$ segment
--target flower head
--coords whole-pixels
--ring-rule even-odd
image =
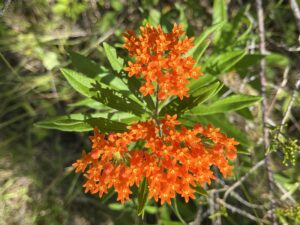
[[[196,79],[203,73],[199,72],[200,67],[194,67],[195,61],[191,56],[184,56],[193,45],[193,38],[186,37],[182,38],[180,37],[185,33],[180,26],[174,24],[172,31],[169,33],[165,33],[162,29],[160,25],[156,28],[147,24],[146,26],[140,28],[141,33],[137,37],[133,31],[129,30],[124,35],[125,42],[124,46],[129,52],[130,56],[134,57],[134,62],[128,62],[128,67],[124,68],[128,72],[130,77],[134,75],[138,77],[142,76],[145,80],[145,83],[141,86],[140,91],[143,95],[154,94],[154,83],[159,84],[158,96],[160,100],[166,99],[166,97],[174,95],[179,97],[181,99],[189,96],[187,92],[188,90],[186,85],[192,77]]]
[[[153,198],[157,201],[166,202],[170,204],[171,199],[177,194],[181,195],[187,203],[190,198],[195,198],[195,189],[196,185],[202,185],[205,183],[209,183],[214,179],[214,175],[210,168],[213,165],[217,166],[224,176],[230,175],[232,167],[228,164],[228,159],[234,159],[236,155],[236,148],[237,142],[223,134],[217,129],[210,126],[204,127],[199,124],[195,125],[193,129],[189,129],[183,126],[178,129],[179,122],[175,116],[166,115],[165,118],[160,120],[161,127],[153,120],[135,123],[129,126],[127,132],[110,134],[106,138],[95,129],[94,134],[91,138],[92,144],[92,149],[90,153],[83,153],[83,158],[72,165],[76,168],[76,172],[83,171],[87,180],[84,185],[86,192],[99,193],[100,198],[109,188],[113,187],[118,194],[118,200],[123,203],[130,198],[131,190],[133,185],[139,186],[142,180],[146,178],[149,190],[149,198]],[[162,135],[157,135],[160,128],[162,131]]]

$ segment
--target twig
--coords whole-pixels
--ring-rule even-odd
[[[296,1],[297,0],[290,0],[290,5],[294,15],[296,19],[296,22],[299,33],[300,31],[300,12],[299,7]]]
[[[237,192],[232,191],[230,194],[232,196],[241,203],[250,208],[262,209],[266,208],[262,205],[259,205],[251,203],[242,198],[241,196],[236,193]]]
[[[275,94],[269,107],[268,106],[268,110],[267,115],[269,115],[273,108],[276,101],[278,95],[281,89],[283,89],[286,84],[288,79],[287,80],[289,71],[289,66],[287,66],[284,71],[283,76],[283,77],[282,81],[280,85],[277,89]]]
[[[260,73],[259,73],[261,88],[261,94],[263,99],[262,102],[262,111],[263,133],[263,141],[265,152],[268,148],[270,143],[269,142],[269,131],[266,125],[267,119],[267,107],[266,88],[265,65],[265,59],[261,59],[260,64]],[[274,186],[273,179],[273,175],[272,171],[270,167],[270,154],[265,155],[265,165],[267,173],[267,180],[269,188],[270,197],[270,201],[271,219],[273,225],[277,225],[275,214],[275,199],[273,195]],[[260,41],[260,51],[261,55],[266,53],[265,38],[264,17],[264,14],[262,6],[262,0],[256,0],[256,4],[258,16],[259,33]]]
[[[281,122],[279,132],[280,132],[284,125],[287,121],[291,111],[293,105],[298,93],[300,86],[300,75],[299,73],[299,77],[297,81],[296,80],[295,90],[294,88],[293,93],[291,99],[289,103],[286,111]]]
[[[269,224],[269,222],[265,220],[261,219],[260,219],[245,211],[235,207],[227,203],[221,199],[218,199],[216,200],[226,208],[233,212],[233,213],[237,213],[245,217],[246,217],[251,220],[255,221],[259,223],[262,223]]]
[[[297,203],[295,199],[294,199],[292,195],[288,194],[289,192],[286,190],[285,189],[282,185],[277,182],[275,182],[275,184],[283,194],[283,197],[284,195],[286,199],[287,198],[292,202],[290,203],[295,204]]]
[[[242,177],[235,183],[231,186],[227,190],[224,195],[224,201],[225,201],[229,194],[236,188],[241,185],[244,181],[245,180],[249,177],[249,175],[255,171],[263,165],[264,165],[264,160],[259,161],[254,167],[253,167]]]

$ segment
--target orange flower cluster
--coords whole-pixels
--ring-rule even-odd
[[[191,77],[196,79],[203,73],[199,72],[200,67],[194,67],[195,61],[191,56],[186,57],[185,55],[192,46],[193,48],[193,38],[186,37],[183,39],[179,39],[184,33],[181,27],[175,24],[171,32],[169,33],[164,33],[160,25],[156,28],[148,25],[140,28],[141,34],[137,38],[132,30],[128,30],[124,35],[125,41],[124,47],[128,49],[130,56],[135,56],[135,62],[128,62],[128,66],[124,69],[128,72],[130,77],[134,75],[138,77],[143,76],[146,82],[141,86],[140,91],[143,95],[153,94],[155,90],[154,82],[159,85],[158,98],[162,100],[169,96],[175,95],[182,99],[189,96],[187,92],[188,88],[186,85]]]
[[[234,159],[236,156],[236,141],[219,132],[219,128],[214,128],[210,126],[206,128],[198,124],[191,130],[181,125],[180,129],[176,129],[180,123],[175,116],[166,115],[165,118],[160,120],[160,128],[154,120],[135,123],[128,127],[128,131],[123,133],[112,133],[107,136],[100,134],[96,128],[94,131],[94,136],[91,137],[92,145],[92,151],[89,153],[83,152],[82,158],[73,164],[77,172],[82,171],[87,179],[84,185],[86,192],[99,193],[100,198],[105,193],[107,193],[109,188],[113,187],[118,194],[117,200],[123,202],[128,199],[133,185],[139,186],[142,180],[146,178],[147,183],[149,190],[149,199],[153,197],[157,201],[160,199],[162,205],[165,201],[170,204],[170,199],[175,197],[176,193],[182,196],[187,203],[190,198],[195,198],[195,189],[196,185],[202,185],[214,179],[214,175],[210,168],[213,165],[217,166],[224,176],[231,174],[232,167],[228,163],[228,159]]]

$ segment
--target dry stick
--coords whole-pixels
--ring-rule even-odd
[[[264,166],[264,160],[259,161],[254,167],[253,167],[242,177],[235,183],[233,185],[228,188],[224,195],[224,201],[226,201],[226,199],[231,192],[243,183],[243,181],[247,179],[250,175],[252,173],[262,166],[263,164]]]
[[[240,195],[233,191],[229,194],[232,196],[238,201],[246,206],[250,208],[262,209],[266,209],[265,208],[263,205],[259,205],[251,203],[242,198]]]
[[[289,116],[294,102],[297,96],[300,86],[300,75],[299,73],[299,77],[296,83],[295,88],[293,92],[292,97],[288,105],[287,109],[281,122],[279,132],[280,132],[284,125],[286,123]]]
[[[295,16],[298,30],[300,33],[300,12],[299,7],[296,1],[297,0],[290,0],[290,5],[294,15]]]
[[[260,219],[245,211],[235,207],[227,203],[223,200],[222,199],[218,199],[216,200],[226,208],[233,212],[233,213],[237,213],[245,217],[246,217],[251,220],[255,221],[259,223],[262,223],[269,224],[269,222],[265,220],[261,219]]]
[[[261,94],[263,99],[261,109],[262,107],[262,111],[263,133],[263,143],[265,151],[268,149],[269,145],[269,131],[266,125],[267,119],[267,105],[266,92],[265,94],[266,89],[265,66],[265,59],[261,59],[260,64],[260,73],[259,73],[261,88]],[[271,220],[273,224],[273,225],[277,225],[274,209],[275,209],[275,200],[273,194],[274,188],[273,175],[272,171],[270,167],[270,154],[265,155],[265,165],[267,173],[267,179],[270,196],[270,200]],[[262,6],[262,0],[256,0],[256,4],[258,16],[259,33],[260,41],[260,51],[261,55],[266,53],[265,40],[264,16],[264,14]]]
[[[281,89],[283,89],[286,84],[288,79],[287,80],[289,71],[289,66],[287,66],[284,71],[283,76],[283,77],[282,81],[280,85],[277,89],[275,94],[269,107],[268,108],[267,115],[269,115],[273,108],[277,99],[277,97]]]

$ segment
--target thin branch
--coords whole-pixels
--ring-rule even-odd
[[[290,5],[294,15],[296,19],[296,22],[299,33],[300,31],[300,12],[299,7],[296,1],[297,0],[290,0]]]
[[[275,94],[269,107],[268,108],[267,115],[269,115],[273,108],[277,99],[277,97],[281,89],[283,89],[286,84],[288,79],[289,67],[290,66],[287,66],[284,71],[283,76],[282,82],[281,83],[277,89]]]
[[[262,209],[266,209],[265,208],[263,205],[259,205],[251,203],[242,198],[241,196],[236,193],[236,192],[233,191],[229,194],[232,196],[241,203],[250,208]]]
[[[264,165],[264,160],[259,161],[254,167],[253,167],[242,177],[235,183],[233,185],[228,188],[224,195],[224,201],[225,201],[229,194],[235,189],[243,183],[250,175],[251,174],[263,165]]]
[[[270,143],[269,142],[269,131],[266,125],[267,119],[267,107],[266,88],[265,65],[265,59],[261,59],[260,64],[260,70],[259,74],[261,87],[261,94],[263,99],[262,102],[262,111],[263,133],[263,141],[265,152],[268,148]],[[270,201],[271,219],[273,225],[277,225],[275,214],[275,199],[273,195],[274,185],[273,179],[273,175],[272,171],[270,167],[270,154],[267,154],[265,158],[265,165],[267,173],[267,180],[269,188],[270,197]],[[259,33],[260,41],[260,51],[261,55],[266,53],[265,38],[264,15],[262,4],[262,0],[256,0],[256,4],[258,16]]]
[[[265,220],[261,219],[260,219],[245,211],[235,207],[227,203],[221,199],[218,199],[216,200],[226,208],[233,212],[233,213],[237,213],[245,217],[246,217],[251,220],[255,221],[259,223],[262,223],[269,224],[269,222]]]
[[[284,125],[287,121],[289,117],[292,107],[297,96],[298,92],[300,88],[300,73],[298,79],[296,82],[295,89],[294,88],[293,93],[291,99],[289,103],[286,111],[281,122],[279,132],[280,132]]]

